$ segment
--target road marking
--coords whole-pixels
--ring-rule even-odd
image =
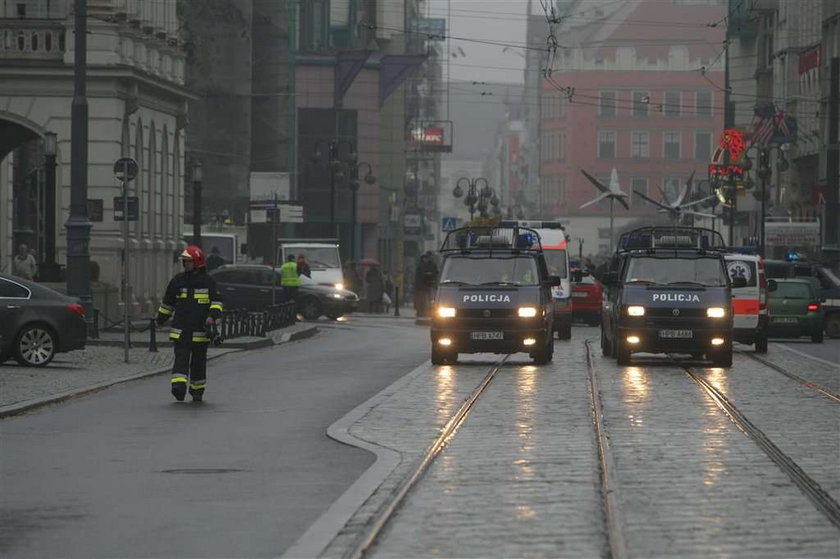
[[[807,353],[800,351],[781,343],[776,343],[775,345],[793,353],[794,353],[832,367],[840,367],[840,364],[831,362],[827,360],[807,354]]]

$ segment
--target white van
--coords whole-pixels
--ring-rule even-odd
[[[302,239],[298,241],[294,240],[287,241],[283,240],[280,245],[277,264],[278,268],[285,262],[290,254],[296,257],[300,254],[304,254],[311,270],[311,278],[317,284],[333,286],[338,289],[344,289],[343,270],[339,250],[339,244],[332,242],[307,241]]]
[[[730,278],[743,277],[747,283],[746,287],[732,288],[733,339],[740,343],[755,346],[756,353],[767,353],[769,316],[767,302],[768,283],[763,260],[760,256],[753,254],[730,253],[725,255],[725,260]]]

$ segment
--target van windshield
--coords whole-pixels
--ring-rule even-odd
[[[297,248],[289,247],[286,251],[286,255],[291,254],[295,255],[304,254],[308,263],[312,269],[340,268],[339,252],[337,247],[301,247]],[[283,261],[287,260],[284,257]]]
[[[624,284],[634,283],[664,285],[695,284],[710,287],[722,287],[727,285],[726,273],[719,258],[708,257],[686,258],[635,257],[630,259],[625,276]]]
[[[538,285],[539,279],[535,260],[529,257],[477,258],[452,256],[445,259],[440,279],[440,284],[473,285],[497,285],[501,284],[522,285]]]
[[[207,255],[211,254],[214,248],[218,249],[219,256],[224,260],[225,264],[232,264],[236,263],[235,237],[231,236],[225,236],[203,233],[201,236],[202,242],[201,244]],[[185,235],[184,239],[187,244],[193,244],[193,235]]]

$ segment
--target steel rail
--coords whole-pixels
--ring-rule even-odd
[[[446,424],[437,438],[427,449],[424,455],[408,476],[400,484],[389,501],[381,508],[371,522],[369,527],[362,536],[343,557],[350,559],[361,559],[370,549],[404,500],[408,493],[419,481],[432,463],[465,420],[477,401],[492,381],[510,355],[506,355],[491,367],[483,379]]]
[[[764,358],[758,356],[751,352],[739,352],[757,361],[783,375],[799,383],[804,386],[817,392],[829,398],[837,403],[840,403],[840,394],[833,392],[829,389],[817,383],[811,382]]]
[[[623,512],[620,506],[619,487],[615,479],[616,466],[614,461],[614,457],[610,449],[610,442],[603,420],[603,404],[599,385],[593,362],[591,340],[587,339],[585,343],[588,375],[588,382],[599,461],[601,478],[601,489],[605,510],[605,518],[610,556],[614,559],[626,559],[628,555],[626,537],[624,533],[625,522]]]
[[[793,482],[808,497],[833,525],[840,529],[840,504],[829,494],[812,478],[803,471],[796,462],[775,445],[761,430],[751,423],[725,395],[697,373],[689,367],[680,365],[684,372],[707,393],[714,402],[745,435],[756,443],[759,447]]]

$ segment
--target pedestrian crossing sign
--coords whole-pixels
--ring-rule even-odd
[[[441,217],[441,227],[443,232],[447,232],[452,231],[457,228],[457,218],[451,216],[447,217]]]

